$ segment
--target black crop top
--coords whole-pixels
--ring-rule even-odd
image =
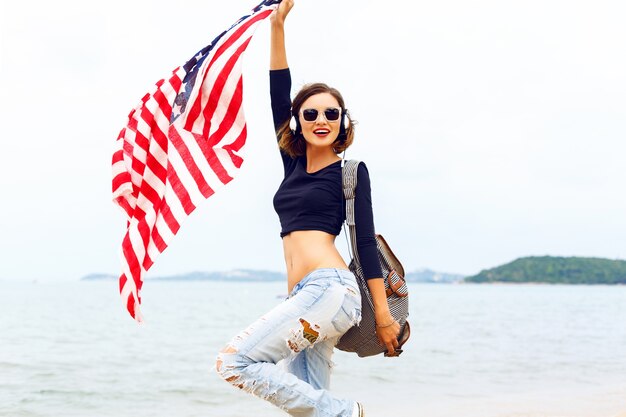
[[[319,230],[338,236],[345,217],[345,203],[342,190],[342,175],[341,160],[333,163],[313,173],[306,173],[306,155],[293,159],[281,149],[280,152],[284,168],[284,178],[272,201],[281,223],[281,238],[295,230]],[[382,278],[382,271],[379,265],[374,234],[374,228],[369,175],[365,164],[361,163],[358,168],[355,204],[355,217],[357,241],[357,249],[365,279]],[[291,117],[291,80],[289,68],[270,71],[270,86],[271,102],[275,131]]]

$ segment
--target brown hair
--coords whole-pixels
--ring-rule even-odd
[[[333,144],[333,151],[338,154],[342,152],[352,144],[354,136],[354,126],[355,122],[350,118],[349,114],[345,108],[345,103],[341,94],[338,90],[323,83],[312,83],[304,86],[297,94],[292,103],[291,116],[298,118],[299,113],[302,105],[309,97],[322,93],[330,93],[337,101],[349,122],[349,126],[345,131],[345,140],[341,139],[341,132]],[[289,126],[291,117],[280,126],[277,132],[279,147],[287,154],[293,158],[304,155],[306,148],[306,142],[301,132],[294,133]],[[344,131],[342,126],[340,132]]]

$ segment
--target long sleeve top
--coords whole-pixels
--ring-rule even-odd
[[[281,224],[281,238],[295,230],[319,230],[338,236],[346,214],[342,186],[342,170],[340,160],[312,173],[306,173],[306,156],[292,158],[281,149],[280,152],[284,168],[284,178],[272,200]],[[360,163],[357,172],[357,186],[355,192],[355,214],[357,249],[360,262],[366,279],[383,277],[377,255],[369,173],[364,163]],[[289,69],[270,70],[270,91],[274,125],[276,132],[291,116],[291,78]]]

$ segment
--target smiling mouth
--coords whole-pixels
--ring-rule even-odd
[[[326,129],[317,129],[313,131],[314,134],[318,136],[325,136],[329,134],[330,132],[330,130]]]

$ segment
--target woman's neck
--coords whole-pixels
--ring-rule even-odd
[[[323,168],[341,159],[338,155],[333,152],[331,148],[319,148],[307,147],[306,154],[306,171],[310,173],[318,171]]]

